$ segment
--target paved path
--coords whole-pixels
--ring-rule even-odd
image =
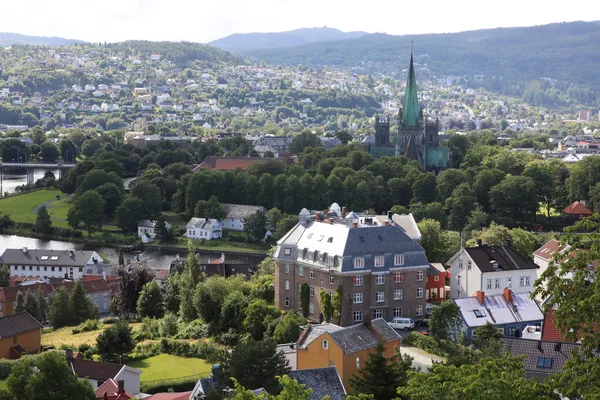
[[[40,205],[35,206],[33,212],[33,213],[37,215],[38,211],[42,206],[46,206],[47,209],[49,205],[53,203],[61,200],[66,199],[72,198],[73,195],[71,194],[66,196],[65,196],[58,199],[55,198],[51,200],[45,202]],[[63,219],[55,218],[51,217],[51,219],[56,220],[61,220]]]
[[[433,361],[440,362],[444,362],[447,360],[444,358],[427,352],[421,349],[415,347],[405,346],[401,346],[400,350],[401,353],[410,355],[414,359],[413,363],[413,367],[419,368],[422,372],[427,372],[429,368],[433,365]]]

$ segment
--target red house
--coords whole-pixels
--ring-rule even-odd
[[[564,209],[563,208],[562,213],[572,216],[577,219],[580,220],[584,218],[593,214],[591,210],[586,207],[584,203],[579,201],[575,201]]]
[[[426,285],[426,298],[428,302],[442,302],[450,297],[450,270],[446,270],[441,263],[430,263],[430,267],[428,273]]]

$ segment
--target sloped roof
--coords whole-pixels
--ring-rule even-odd
[[[569,341],[565,338],[564,334],[559,331],[554,322],[555,309],[551,308],[546,311],[542,327],[542,340],[548,341],[565,342]],[[578,336],[580,339],[580,332],[578,332]]]
[[[49,295],[55,291],[54,287],[50,284],[46,283],[39,283],[23,286],[16,286],[6,287],[0,288],[0,302],[4,302],[15,301],[19,291],[24,294],[29,291],[37,292],[38,289],[41,289],[45,296]]]
[[[562,211],[563,213],[571,215],[592,215],[593,213],[592,211],[585,206],[580,202],[579,201],[575,201],[564,209]]]
[[[346,392],[336,368],[332,366],[333,367],[309,369],[288,372],[289,377],[296,380],[300,384],[306,385],[304,389],[314,389],[309,400],[320,400],[329,395],[330,400],[344,400],[346,396]]]
[[[517,252],[509,246],[478,246],[477,247],[467,248],[464,249],[474,262],[481,272],[488,272],[512,270],[535,269],[540,267],[527,257]]]
[[[215,219],[198,218],[194,217],[195,218],[191,218],[189,222],[187,223],[186,228],[205,229],[209,229],[215,222],[219,222]]]
[[[76,250],[72,251],[66,250],[46,250],[24,249],[18,249],[6,249],[0,258],[0,264],[15,265],[31,265],[54,266],[63,266],[82,267],[86,265],[94,253],[93,251],[88,251]],[[103,261],[99,258],[99,264]]]
[[[476,327],[483,326],[487,322],[493,325],[502,325],[520,322],[531,322],[536,323],[542,321],[544,317],[539,307],[535,301],[529,297],[531,293],[512,293],[512,303],[508,303],[503,295],[485,296],[484,305],[480,304],[476,297],[470,297],[454,299],[455,303],[459,306],[462,317],[468,327]]]
[[[126,390],[120,394],[118,391],[118,383],[111,378],[102,383],[95,391],[95,394],[98,399],[104,399],[105,393],[107,400],[129,400],[135,396]]]
[[[552,239],[546,243],[541,247],[537,249],[534,253],[534,255],[540,258],[548,261],[552,260],[555,253],[561,248],[560,241],[556,239]]]
[[[199,166],[194,169],[194,173],[200,169],[205,169],[212,170],[214,169],[222,171],[233,170],[239,168],[242,170],[246,170],[253,164],[266,161],[266,159],[261,157],[238,157],[216,156],[207,156]]]
[[[26,312],[19,313],[3,317],[0,317],[0,338],[6,338],[29,332],[36,330],[41,330],[43,327],[36,319]]]
[[[189,391],[188,392],[174,393],[158,393],[151,396],[146,399],[147,400],[188,400],[193,392]]]
[[[248,205],[230,204],[222,204],[225,208],[227,214],[226,218],[231,219],[242,219],[247,218],[259,211],[264,214],[268,211],[265,208],[261,206]]]
[[[76,359],[67,359],[75,375],[82,378],[87,377],[87,378],[105,381],[115,377],[125,365],[111,363],[99,362],[81,359]]]
[[[96,280],[80,281],[84,289],[88,294],[101,292],[110,291],[110,288],[106,282],[102,279],[100,280]],[[72,281],[64,281],[59,283],[53,284],[57,291],[60,287],[64,287],[66,291],[70,293],[73,289],[76,283]]]

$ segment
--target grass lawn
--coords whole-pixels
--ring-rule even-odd
[[[171,379],[184,377],[192,375],[209,375],[211,371],[211,364],[199,358],[188,358],[166,354],[162,354],[148,358],[127,363],[130,366],[142,370],[141,381],[143,382],[167,379]]]
[[[66,327],[47,333],[42,334],[42,345],[53,345],[57,348],[64,344],[74,348],[84,344],[95,345],[97,336],[102,332],[105,326],[101,325],[101,329],[95,331],[85,332],[74,335],[72,332],[73,327]],[[139,323],[130,324],[135,330],[143,324]]]
[[[16,222],[20,222],[35,223],[36,218],[36,214],[33,212],[35,207],[51,200],[55,200],[57,195],[62,197],[66,195],[59,190],[39,190],[37,191],[28,193],[21,195],[0,199],[0,209],[2,213],[10,215],[11,219]]]

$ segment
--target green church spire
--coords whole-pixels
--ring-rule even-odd
[[[404,104],[402,112],[403,118],[402,122],[404,126],[411,126],[409,127],[417,126],[420,116],[420,112],[417,94],[416,80],[413,62],[413,56],[411,51],[410,65],[408,72],[408,78],[405,91],[404,100]]]

